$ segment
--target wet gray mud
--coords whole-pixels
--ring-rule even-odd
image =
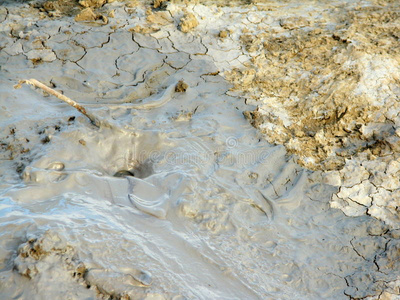
[[[7,3],[0,9],[0,92],[0,156],[0,294],[3,299],[226,299],[390,299],[397,294],[399,233],[368,214],[350,218],[341,211],[330,207],[330,201],[337,188],[321,182],[320,175],[299,166],[283,147],[269,144],[243,116],[243,111],[254,109],[228,91],[232,86],[220,73],[234,63],[226,47],[214,34],[200,37],[194,33],[180,31],[182,4],[169,4],[163,27],[155,30],[147,23],[149,15],[148,3],[133,8],[125,3],[113,2],[103,6],[114,14],[107,25],[97,26],[79,23],[69,16],[49,17],[47,13],[26,4]],[[14,90],[13,85],[24,78],[35,78],[79,102],[114,126],[97,128],[72,108],[41,92],[28,87]],[[206,6],[199,5],[190,11],[205,14]]]

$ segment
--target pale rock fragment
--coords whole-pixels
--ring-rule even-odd
[[[392,226],[396,224],[398,222],[393,222],[393,218],[388,212],[388,211],[380,206],[379,206],[374,203],[368,209],[368,213],[373,217],[379,220],[380,220],[384,221],[387,225]],[[397,221],[395,218],[394,220]]]
[[[398,189],[394,191],[389,191],[382,188],[378,188],[378,192],[373,195],[373,204],[368,210],[370,214],[374,217],[383,221],[388,225],[392,227],[397,228],[400,221],[400,217],[398,212],[398,208],[400,205],[400,190]]]
[[[201,41],[199,37],[194,37],[190,35],[183,34],[183,33],[179,31],[175,31],[169,38],[173,45],[173,48],[177,49],[177,50],[191,54],[205,54],[207,53],[207,49],[201,43]]]
[[[355,185],[354,186],[349,188],[344,186],[341,187],[339,193],[336,195],[340,198],[356,202],[357,203],[366,206],[370,206],[372,202],[372,199],[370,195],[376,193],[376,189],[367,179],[359,184]]]
[[[189,63],[185,66],[185,69],[190,72],[196,72],[196,71],[202,74],[214,74],[218,72],[219,70],[210,56],[204,55],[191,55],[190,58],[191,59]]]
[[[37,50],[41,50],[46,48],[48,48],[44,46],[44,40],[48,39],[46,38],[42,38],[38,38],[40,37],[29,40],[22,40],[22,47],[25,53],[35,49]]]
[[[379,300],[396,300],[400,299],[399,294],[398,296],[397,292],[390,293],[389,291],[383,291],[379,296]],[[373,300],[377,298],[369,297],[365,299],[368,300]],[[399,287],[400,285],[400,284],[398,284]],[[396,290],[397,288],[397,286],[396,285]]]
[[[85,276],[85,280],[86,280],[88,284],[96,286],[103,294],[110,295],[122,294],[131,291],[132,287],[139,286],[149,286],[152,281],[151,275],[142,271],[138,270],[134,270],[133,272],[118,272],[113,270],[107,269],[97,269],[93,268],[88,270]]]
[[[350,275],[346,276],[346,282],[350,288],[345,289],[345,294],[349,294],[350,289],[352,291],[351,294],[353,299],[364,299],[368,296],[375,291],[381,291],[384,287],[384,283],[376,279],[378,279],[376,275],[372,273],[362,270],[358,270]],[[363,259],[362,257],[359,258]]]
[[[322,179],[325,184],[329,184],[330,185],[339,187],[342,183],[341,175],[340,175],[339,171],[327,171],[329,172],[324,172],[322,176]]]
[[[134,41],[140,45],[141,47],[155,49],[159,49],[160,47],[160,46],[156,38],[154,38],[151,36],[144,35],[140,33],[134,33],[133,36]]]
[[[247,56],[242,54],[243,55],[241,55],[237,58],[239,62],[240,61],[243,65],[244,64],[250,60],[251,59]]]
[[[389,163],[387,167],[386,172],[386,173],[392,175],[390,174],[395,174],[400,171],[400,162],[399,162],[395,160],[394,160],[390,162]]]
[[[100,46],[108,41],[109,36],[110,35],[105,32],[97,31],[99,32],[93,32],[88,33],[87,32],[80,34],[77,35],[72,38],[75,41],[80,45],[86,48],[86,49],[96,47],[100,47]]]
[[[332,208],[334,208],[342,210],[345,215],[350,216],[360,216],[365,215],[367,211],[366,207],[357,203],[353,201],[347,201],[334,195],[333,194],[330,204]]]
[[[392,190],[399,189],[400,187],[400,181],[398,176],[392,175],[388,175],[382,183],[381,186],[386,189],[388,190]]]
[[[10,45],[1,50],[3,51],[10,55],[16,55],[24,52],[22,47],[22,43],[19,41],[18,41]]]
[[[173,46],[172,42],[167,38],[161,38],[163,39],[158,39],[158,42],[160,47],[159,51],[162,53],[176,53],[177,51]]]
[[[390,174],[391,175],[384,173],[386,172],[379,172],[375,171],[370,179],[370,180],[375,186],[384,188],[389,190],[393,190],[399,188],[400,188],[400,182],[398,176]]]
[[[190,57],[188,54],[184,53],[171,53],[170,55],[169,53],[165,61],[168,64],[173,68],[177,69],[181,69],[186,66],[189,62],[190,61]]]
[[[400,241],[398,240],[393,240],[393,239],[388,242],[387,246],[387,250],[378,256],[377,255],[376,262],[378,266],[379,264],[379,270],[384,273],[386,273],[386,274],[391,272],[395,269],[399,269],[400,267],[400,251],[399,253],[400,245]]]
[[[390,191],[387,190],[383,188],[378,188],[376,193],[372,196],[375,205],[380,206],[382,207],[387,205],[392,196]]]
[[[377,219],[371,219],[372,222],[368,225],[367,230],[368,234],[372,236],[381,236],[388,231],[387,226],[385,223]]]
[[[235,58],[234,59],[229,61],[230,66],[235,68],[239,68],[243,66],[241,62],[240,62],[238,58],[239,57]],[[230,68],[229,67],[225,68],[224,69],[221,65],[221,71],[230,70]],[[219,64],[218,61],[217,63]],[[225,63],[224,61],[223,63]]]
[[[360,154],[362,155],[359,156],[359,160],[362,166],[366,168],[367,171],[373,175],[379,173],[383,173],[386,171],[387,165],[388,165],[386,161],[382,159],[372,159],[374,160],[368,159],[367,155]]]
[[[400,137],[400,127],[396,128],[396,132],[395,130],[397,136]]]
[[[71,36],[70,35],[65,33],[66,32],[62,32],[58,34],[56,34],[52,36],[48,39],[46,41],[46,46],[50,48],[54,46],[55,44],[70,40],[71,38]]]
[[[150,33],[150,37],[151,36],[157,39],[158,40],[166,38],[168,38],[170,34],[169,33],[168,31],[160,30],[155,32]]]
[[[264,16],[265,15],[259,12],[252,12],[248,14],[247,19],[252,23],[257,24],[261,22]]]
[[[398,127],[399,124],[394,120],[398,119],[397,116],[400,109],[400,107],[399,103],[395,102],[393,106],[389,107],[387,111],[385,113],[385,117],[390,120],[391,120],[395,123],[395,127]]]
[[[221,62],[225,61],[229,62],[239,57],[242,53],[242,51],[240,50],[222,51],[218,49],[212,48],[208,48],[208,54],[211,55],[216,62]]]
[[[390,146],[391,150],[391,151],[400,152],[400,139],[397,135],[393,135],[388,137],[387,136],[386,140]]]
[[[0,34],[0,49],[2,49],[14,43],[14,39],[9,36],[4,34]]]
[[[390,237],[396,239],[400,239],[400,229],[392,229],[394,230],[390,230],[389,235],[390,233]]]
[[[69,41],[60,43],[54,43],[53,51],[55,52],[58,58],[64,60],[77,61],[82,58],[85,54],[85,50],[83,47],[79,46],[72,40]]]
[[[57,59],[57,58],[53,51],[49,49],[44,49],[42,50],[32,50],[27,53],[26,54],[27,58],[33,61],[40,61],[47,62],[51,62]]]
[[[5,7],[0,7],[0,23],[5,21],[5,20],[7,16],[7,11]]]
[[[365,236],[363,237],[354,237],[354,238],[351,243],[354,249],[356,249],[358,253],[367,259],[373,260],[375,255],[383,251],[385,246],[386,241],[384,237],[378,236],[370,237],[372,236]]]
[[[377,138],[378,138],[382,137],[392,129],[392,124],[380,123],[369,123],[367,124],[362,126],[360,130],[363,135],[366,139]]]
[[[342,177],[343,182],[343,186],[348,187],[350,187],[363,181],[369,178],[370,174],[369,173],[365,168],[355,161],[350,160],[346,160],[346,164],[340,172],[340,174]]]

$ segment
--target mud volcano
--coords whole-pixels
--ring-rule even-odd
[[[400,7],[396,1],[200,1],[195,3],[179,1],[3,1],[0,5],[0,285],[0,299],[369,299],[397,299],[399,295],[399,264],[400,230],[398,214],[399,173],[398,152],[399,47]],[[45,92],[27,87],[13,89],[20,79],[34,78],[60,93],[77,101],[104,123],[90,122],[84,115]]]

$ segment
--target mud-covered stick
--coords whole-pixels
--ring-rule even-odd
[[[56,97],[65,102],[71,106],[75,108],[89,119],[94,126],[100,127],[100,126],[102,122],[95,116],[88,112],[87,112],[85,108],[75,101],[60,93],[52,89],[40,82],[35,79],[30,79],[26,80],[21,80],[18,84],[13,87],[17,89],[21,87],[23,83],[35,86]]]

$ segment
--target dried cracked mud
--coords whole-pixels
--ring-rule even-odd
[[[154,1],[58,0],[54,1],[3,1],[0,5],[0,158],[0,298],[7,299],[302,299],[399,299],[400,227],[397,196],[400,190],[398,153],[399,47],[400,5],[395,1],[222,1]],[[30,88],[12,89],[19,80],[34,78],[75,100],[112,126],[98,128],[72,108],[43,92]]]

